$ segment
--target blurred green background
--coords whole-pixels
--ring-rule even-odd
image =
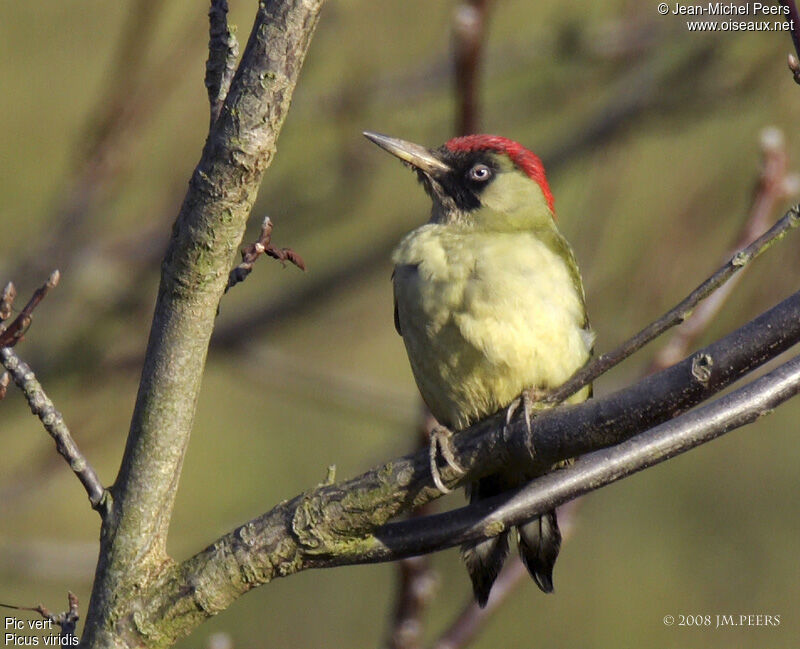
[[[246,283],[224,298],[168,543],[175,558],[187,557],[233,526],[322,481],[330,463],[345,478],[413,448],[419,398],[392,320],[389,250],[402,233],[425,221],[429,203],[411,174],[360,136],[368,128],[435,146],[454,134],[451,21],[458,2],[421,0],[332,0],[325,6],[274,160],[263,184],[246,239],[252,240],[265,213],[275,221],[274,243],[292,247],[306,259],[307,273],[263,259]],[[207,130],[205,2],[75,0],[57,3],[5,3],[0,28],[0,122],[2,130],[0,281],[14,280],[23,300],[57,266],[63,281],[39,309],[19,355],[30,361],[105,482],[112,482],[121,457],[157,285],[159,259]],[[682,297],[718,265],[748,214],[761,159],[759,136],[767,125],[783,129],[790,161],[797,161],[800,90],[785,67],[791,39],[784,33],[689,33],[680,17],[657,15],[655,0],[500,1],[493,4],[481,83],[483,131],[512,136],[540,154],[548,166],[561,226],[578,254],[600,351],[606,351]],[[556,570],[556,596],[545,597],[528,581],[489,623],[475,647],[796,647],[800,631],[800,517],[797,509],[800,402],[790,402],[759,423],[585,498]],[[87,608],[96,555],[98,522],[79,486],[13,387],[0,408],[0,602],[63,609],[70,588]],[[257,589],[180,643],[180,647],[205,647],[212,632],[229,633],[236,649],[271,647],[368,647],[382,644],[395,587],[393,565],[307,572]],[[754,265],[700,343],[727,333],[797,289],[800,271],[796,233]],[[439,594],[428,613],[425,639],[435,639],[468,597],[468,581],[454,550],[432,557],[440,578]],[[780,628],[665,628],[664,615],[780,614]],[[657,344],[595,384],[602,395],[641,375]],[[256,3],[232,0],[231,18],[244,45]],[[778,200],[775,219],[795,198]],[[460,505],[459,493],[441,504]]]

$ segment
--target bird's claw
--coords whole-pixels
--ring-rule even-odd
[[[465,470],[460,465],[454,456],[451,443],[452,431],[442,425],[438,425],[430,431],[429,460],[432,477],[435,485],[442,494],[450,493],[452,490],[445,486],[442,480],[437,461],[439,452],[449,467],[459,475],[465,474]]]
[[[532,434],[531,423],[531,414],[533,402],[531,395],[527,390],[522,395],[510,403],[506,411],[505,424],[506,428],[509,426],[513,417],[522,406],[523,409],[526,428],[529,438]]]

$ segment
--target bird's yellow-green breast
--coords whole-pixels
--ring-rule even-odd
[[[537,230],[486,231],[469,226],[429,223],[408,234],[394,251],[396,317],[420,391],[436,419],[457,430],[510,404],[524,389],[557,387],[588,359],[593,338],[587,327],[582,288],[570,249],[553,225]]]

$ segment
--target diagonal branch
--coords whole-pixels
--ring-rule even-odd
[[[796,189],[797,175],[788,173],[788,161],[783,134],[778,129],[768,128],[761,134],[762,166],[747,218],[743,224],[730,251],[726,253],[726,257],[732,257],[766,231],[778,201],[788,198]],[[650,372],[670,366],[684,357],[692,344],[710,324],[734,290],[739,280],[745,275],[742,271],[731,277],[728,281],[700,304],[686,321],[677,327],[668,343],[655,355],[651,363]]]
[[[92,507],[104,516],[106,512],[106,491],[95,471],[76,444],[61,414],[47,395],[31,369],[25,362],[20,359],[10,347],[0,348],[0,362],[23,393],[32,411],[41,421],[46,430],[54,440],[58,452],[67,462],[86,490]]]
[[[92,507],[104,517],[107,512],[106,491],[93,468],[77,446],[61,414],[55,407],[29,366],[18,357],[12,348],[22,337],[30,325],[33,312],[50,290],[57,285],[60,277],[59,270],[52,272],[46,283],[37,289],[23,309],[10,325],[6,326],[5,322],[10,316],[16,293],[13,283],[8,282],[0,298],[0,364],[5,370],[0,376],[0,401],[5,397],[9,378],[13,380],[23,393],[33,414],[37,416],[54,441],[58,452],[68,463],[86,490]]]
[[[670,328],[681,323],[687,319],[696,305],[711,294],[731,277],[769,248],[772,244],[781,239],[792,229],[800,225],[800,206],[794,206],[781,219],[759,238],[732,256],[730,260],[702,283],[683,300],[657,320],[646,327],[612,351],[601,355],[588,363],[560,387],[552,392],[545,400],[550,403],[560,403],[583,387],[627,358]]]

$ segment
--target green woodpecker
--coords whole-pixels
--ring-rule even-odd
[[[445,436],[505,408],[510,416],[523,402],[527,413],[530,397],[561,385],[590,358],[594,337],[586,315],[582,282],[572,250],[558,230],[554,218],[553,198],[540,159],[517,142],[498,136],[474,135],[452,139],[433,151],[419,145],[367,131],[365,137],[411,166],[434,203],[429,222],[408,234],[395,249],[393,278],[396,327],[404,341],[415,380],[430,411],[444,428],[431,436],[432,470],[436,484],[445,491],[436,467],[437,448],[452,467],[458,470]],[[562,540],[554,511],[517,528],[519,554],[539,588],[545,592],[553,591],[552,573]],[[478,604],[485,606],[492,585],[508,553],[509,530],[489,539],[461,547]],[[472,502],[517,487],[536,476],[510,466],[503,472],[480,479],[467,488]],[[569,400],[578,403],[591,395],[588,386]]]

